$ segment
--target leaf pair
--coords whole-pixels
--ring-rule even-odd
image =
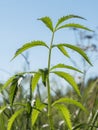
[[[69,57],[68,53],[67,52],[64,47],[69,48],[75,51],[81,55],[90,65],[92,65],[88,57],[84,51],[80,48],[74,45],[63,43],[61,44],[54,45],[52,46],[53,48],[56,47],[66,56]]]
[[[65,49],[64,47],[69,48],[75,51],[81,55],[83,57],[84,57],[85,60],[91,65],[92,65],[89,59],[84,51],[78,47],[70,44],[65,43],[61,43],[61,44],[52,45],[52,48],[57,47],[65,56],[69,57],[69,55]],[[13,58],[11,59],[13,59],[20,54],[26,50],[32,47],[39,46],[43,46],[48,48],[48,46],[46,45],[47,44],[42,41],[32,41],[31,43],[27,43],[17,50]]]
[[[68,103],[66,104],[71,104],[76,106],[83,110],[83,111],[87,112],[87,111],[83,105],[79,102],[75,100],[68,98],[61,98],[58,100],[54,101],[54,104],[53,102],[52,106],[57,108],[59,111],[60,113],[61,111],[61,115],[62,114],[67,125],[70,130],[72,130],[72,124],[71,119],[71,115],[68,109],[64,104]]]
[[[71,15],[73,14],[65,16],[64,16],[58,19],[58,20],[55,27],[53,27],[53,23],[51,19],[52,18],[46,17],[48,16],[37,19],[40,20],[53,32],[55,32],[60,29],[67,28],[71,28],[69,27],[74,28],[78,28],[86,30],[91,31],[89,28],[85,27],[82,25],[74,23],[71,23],[62,25],[62,23],[68,20],[73,18],[84,19],[85,21],[85,18],[75,15]]]

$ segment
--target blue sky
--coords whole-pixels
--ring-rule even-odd
[[[98,8],[98,0],[0,0],[0,81],[5,81],[8,77],[16,72],[21,71],[23,70],[24,62],[24,60],[22,56],[17,57],[16,59],[11,62],[10,61],[14,54],[16,50],[24,44],[33,40],[42,40],[48,43],[49,43],[51,36],[51,34],[49,30],[45,28],[43,24],[39,21],[36,19],[44,16],[48,16],[52,18],[54,22],[55,23],[58,18],[62,16],[70,14],[74,14],[79,15],[86,18],[88,20],[86,21],[80,20],[76,21],[92,29],[95,29],[98,25],[98,14],[97,16]],[[38,69],[36,68],[46,67],[47,63],[47,50],[42,48],[30,49],[29,53],[30,55],[29,60],[31,64],[30,66],[31,70]],[[64,42],[74,42],[74,38],[69,35],[66,30],[61,33],[59,33],[55,36],[58,37],[54,40],[57,42],[61,41]],[[59,62],[64,60],[61,56],[57,59],[57,53],[53,55],[53,61]]]

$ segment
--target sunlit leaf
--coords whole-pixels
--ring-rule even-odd
[[[41,112],[44,107],[45,109],[45,104],[42,104],[38,99],[36,102],[36,109],[32,109],[32,113],[31,118],[32,125],[33,127],[37,119],[40,112],[40,110]],[[37,111],[37,109],[38,109],[38,110]]]
[[[54,106],[56,104],[61,103],[65,103],[74,105],[78,107],[84,111],[86,111],[86,108],[79,102],[70,98],[60,98],[59,100],[53,101],[55,102],[51,105]]]
[[[13,80],[14,78],[15,80],[16,75],[13,76],[8,79],[0,90],[0,92],[7,88],[11,83]]]
[[[26,50],[33,47],[39,46],[43,46],[48,48],[48,47],[45,42],[41,41],[32,41],[32,42],[24,44],[22,47],[17,50],[13,58],[12,59],[12,60],[17,56]]]
[[[86,20],[84,18],[76,15],[71,14],[71,15],[64,16],[58,19],[58,21],[56,25],[56,28],[62,23],[66,21],[67,20],[71,19],[72,18],[78,18]]]
[[[69,110],[63,105],[65,104],[55,104],[55,107],[57,107],[63,116],[66,123],[69,129],[70,130],[72,130],[72,126],[71,117]]]
[[[63,64],[59,63],[61,64],[58,64],[54,66],[49,70],[51,70],[59,68],[64,68],[77,71],[78,72],[83,73],[81,71],[74,67],[67,65]]]
[[[77,52],[83,57],[84,57],[85,60],[91,65],[92,65],[88,57],[84,51],[80,48],[74,45],[63,43],[65,44],[61,44],[53,45],[53,47],[64,46],[73,50]]]
[[[89,31],[93,31],[88,28],[80,24],[72,23],[68,23],[70,24],[66,24],[61,26],[56,29],[56,31],[64,28],[76,28],[85,30]]]
[[[26,110],[23,108],[18,110],[11,116],[11,117],[8,121],[8,123],[7,130],[11,130],[13,124],[16,118],[21,114],[22,114],[23,110],[24,111]]]
[[[8,107],[6,106],[1,106],[0,109],[0,114]]]
[[[70,57],[69,55],[63,46],[57,46],[58,48],[65,56]]]
[[[41,20],[53,33],[53,27],[52,20],[48,17],[47,16],[45,17],[40,18],[37,20]]]
[[[19,79],[14,79],[11,84],[10,89],[9,98],[11,106],[12,105],[17,93],[18,88],[17,84],[17,80]]]
[[[41,73],[40,72],[36,72],[32,78],[32,83],[31,81],[32,87],[32,88],[33,93],[35,89],[41,76]]]
[[[74,79],[70,74],[60,71],[53,71],[53,73],[66,80],[74,89],[79,96],[81,96],[80,93],[79,89]]]

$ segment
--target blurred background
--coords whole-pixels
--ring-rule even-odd
[[[51,34],[49,30],[39,21],[37,19],[44,16],[48,16],[52,18],[54,25],[60,16],[61,17],[69,14],[73,14],[81,16],[87,19],[87,20],[81,20],[74,19],[76,20],[69,20],[72,22],[76,22],[86,26],[95,31],[92,33],[80,30],[71,29],[67,29],[62,31],[60,31],[56,34],[54,42],[57,43],[68,43],[80,46],[81,48],[85,50],[91,60],[93,67],[89,66],[86,62],[87,67],[85,68],[85,64],[83,60],[80,56],[77,56],[78,60],[78,64],[76,61],[70,60],[66,58],[61,54],[59,54],[55,49],[53,52],[51,65],[55,65],[56,63],[60,62],[68,64],[72,64],[76,66],[76,63],[79,69],[87,71],[86,73],[87,77],[96,77],[98,74],[97,63],[98,65],[97,53],[98,53],[97,49],[98,45],[97,46],[98,38],[98,15],[97,17],[98,7],[97,9],[98,2],[97,0],[91,1],[93,0],[81,0],[83,1],[75,0],[64,0],[60,1],[56,0],[48,0],[50,1],[42,0],[43,1],[37,0],[28,0],[30,1],[22,0],[12,0],[6,1],[8,0],[2,0],[4,1],[0,1],[0,82],[4,82],[5,81],[11,76],[17,72],[24,71],[36,70],[39,68],[47,67],[47,50],[41,47],[40,49],[39,47],[32,49],[30,49],[12,61],[11,60],[15,53],[17,49],[21,47],[24,44],[30,42],[34,40],[40,40],[45,41],[48,45],[49,43],[51,38]],[[76,56],[75,54],[71,54],[71,59]],[[27,62],[26,60],[23,56],[27,57]]]

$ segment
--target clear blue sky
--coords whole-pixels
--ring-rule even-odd
[[[17,57],[14,61],[10,62],[10,61],[14,54],[16,50],[24,44],[24,43],[29,42],[33,40],[42,40],[46,42],[47,40],[49,44],[49,41],[51,36],[50,31],[47,30],[40,21],[36,19],[44,16],[48,16],[52,18],[54,22],[60,17],[69,14],[74,14],[79,15],[84,17],[88,20],[86,21],[79,20],[79,23],[83,24],[91,28],[91,29],[95,29],[98,24],[98,0],[0,0],[0,81],[2,81],[6,79],[10,75],[3,71],[7,71],[12,74],[18,71],[19,71],[23,70],[24,58],[23,60],[22,56]],[[38,48],[30,50],[30,54],[33,56],[30,56],[31,68],[32,70],[36,69],[40,67],[40,68],[47,65],[46,62],[47,56],[46,49],[41,48],[42,50]],[[73,42],[73,39],[71,39],[69,33],[68,36],[66,31],[61,34],[57,35],[57,37],[56,41],[68,42],[72,40]],[[54,55],[54,60],[58,58]]]

